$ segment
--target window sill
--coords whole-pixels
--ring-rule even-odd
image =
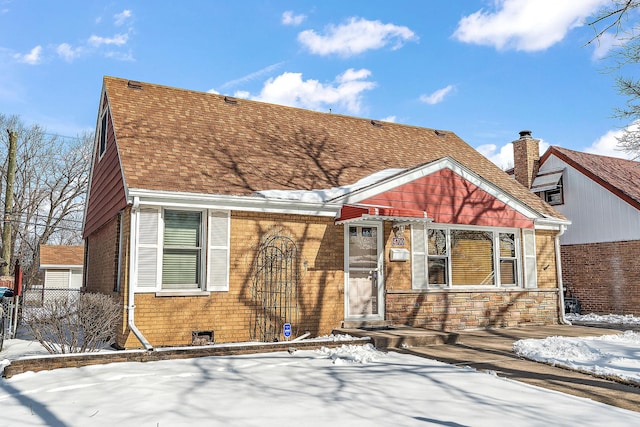
[[[155,292],[155,297],[189,297],[210,296],[211,292],[207,291],[195,290],[165,290],[161,291]]]
[[[387,290],[386,294],[404,294],[427,293],[468,293],[497,292],[511,293],[516,292],[557,292],[559,288],[533,288],[511,287],[468,287],[466,288],[426,288],[402,290]]]

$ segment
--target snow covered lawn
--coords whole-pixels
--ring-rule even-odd
[[[640,385],[640,332],[626,331],[617,335],[606,335],[599,337],[574,338],[568,337],[549,337],[541,340],[533,339],[522,340],[514,343],[514,351],[519,355],[526,358],[554,365],[616,379]],[[640,318],[629,315],[566,314],[569,321],[622,325],[640,326]]]
[[[507,425],[530,426],[619,426],[640,425],[640,412],[635,412],[501,378],[494,375],[406,354],[379,352],[369,344],[362,346],[343,346],[339,348],[233,356],[223,356],[141,363],[118,363],[21,374],[0,381],[0,426],[218,426],[286,426],[290,425],[409,426],[445,425],[450,426],[484,426]],[[553,363],[567,363],[578,369],[607,368],[607,376],[618,368],[629,381],[639,381],[640,333],[627,332],[617,335],[592,338],[551,338],[518,341],[516,350],[529,357],[538,357]],[[0,356],[5,364],[22,355],[44,354],[42,348],[33,341],[10,339]]]
[[[172,426],[231,425],[235,426],[340,425],[420,426],[437,425],[495,426],[508,424],[522,426],[598,425],[623,426],[640,424],[640,414],[595,402],[500,378],[493,375],[404,354],[379,352],[369,345],[330,349],[221,357],[140,363],[122,363],[21,374],[2,382],[0,425],[137,426]]]

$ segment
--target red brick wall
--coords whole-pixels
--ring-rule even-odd
[[[615,314],[627,314],[640,315],[640,241],[611,242],[593,244],[565,245],[561,246],[563,277],[564,287],[580,300],[582,313]]]

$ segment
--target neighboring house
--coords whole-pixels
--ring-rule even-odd
[[[341,326],[411,325],[442,330],[558,323],[561,312],[558,275],[559,246],[557,237],[569,223],[562,215],[519,184],[451,132],[312,111],[114,78],[105,76],[100,100],[90,186],[84,221],[86,289],[112,295],[123,304],[123,322],[116,335],[117,345],[125,348],[162,346],[209,342],[273,341],[304,334],[324,335]]]
[[[82,287],[83,281],[84,246],[80,245],[40,245],[39,250],[39,270],[42,275],[44,288],[67,288],[78,289]]]
[[[515,178],[549,203],[571,221],[571,227],[560,237],[564,286],[570,295],[578,298],[583,312],[627,314],[640,315],[640,162],[579,152],[552,145],[539,159],[538,140],[532,139],[529,131],[524,131],[519,140],[514,141]]]

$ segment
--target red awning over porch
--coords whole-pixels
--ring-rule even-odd
[[[341,208],[338,216],[335,221],[341,223],[362,220],[393,220],[397,221],[402,220],[411,220],[430,221],[426,211],[421,210],[397,208],[381,206],[361,205],[344,205]]]

